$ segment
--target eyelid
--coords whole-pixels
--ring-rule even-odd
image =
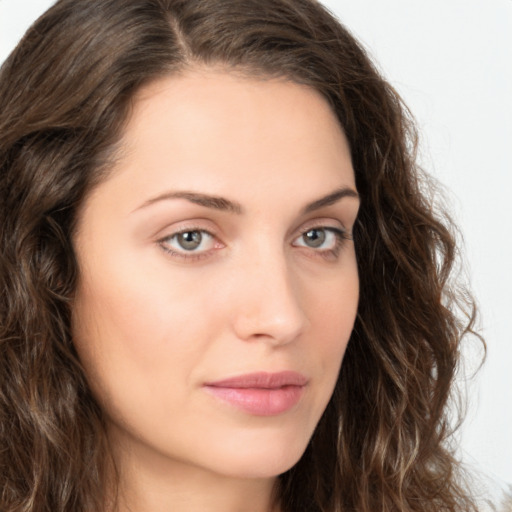
[[[324,261],[331,262],[335,262],[339,260],[340,254],[347,242],[353,240],[352,232],[344,227],[342,223],[338,220],[330,219],[315,219],[305,224],[303,224],[298,234],[294,236],[292,244],[300,250],[308,257],[313,258],[320,258]],[[329,247],[311,247],[306,244],[296,242],[307,233],[315,229],[330,232],[335,238],[334,244]],[[331,225],[335,222],[336,226]]]
[[[166,234],[156,237],[155,241],[162,250],[166,253],[178,259],[190,261],[195,261],[211,257],[213,252],[226,246],[215,232],[217,230],[205,228],[203,222],[195,222],[189,225],[187,220],[173,227],[168,226],[165,230],[161,230]],[[315,256],[319,256],[328,259],[336,259],[344,241],[353,239],[351,231],[347,230],[339,219],[331,219],[314,219],[302,225],[300,229],[296,231],[291,243],[292,246],[306,250]],[[205,234],[211,238],[213,246],[207,249],[186,251],[186,249],[172,248],[167,241],[187,232],[199,232]],[[323,230],[333,233],[337,240],[334,247],[326,248],[316,248],[301,244],[294,244],[297,240],[309,231],[314,229]]]
[[[353,239],[351,234],[345,230],[340,228],[322,225],[315,225],[302,230],[300,234],[294,238],[294,242],[299,239],[309,232],[315,230],[322,230],[330,233],[337,237],[338,241],[349,240]],[[325,252],[331,249],[326,249],[310,247],[300,244],[299,247],[304,247],[312,250],[316,252]]]
[[[337,234],[341,236],[346,239],[352,239],[352,234],[344,228],[326,225],[320,224],[316,224],[303,229],[300,231],[299,235],[293,239],[296,239],[313,230],[323,230]]]
[[[294,232],[298,233],[294,237],[294,239],[303,234],[313,229],[323,229],[335,231],[341,233],[347,237],[347,238],[352,239],[352,230],[345,226],[345,225],[340,219],[327,217],[323,218],[316,218],[301,224],[300,228]]]
[[[220,240],[218,236],[210,230],[194,224],[195,225],[182,225],[173,229],[166,228],[167,234],[157,237],[156,242],[161,249],[172,256],[184,260],[198,260],[210,256],[211,252],[219,249],[225,246]],[[188,251],[184,249],[172,248],[168,245],[168,241],[186,232],[199,232],[205,234],[210,237],[214,246],[208,249],[197,251]]]

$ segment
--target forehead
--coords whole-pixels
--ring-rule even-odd
[[[125,134],[129,136],[130,131],[135,135],[139,130],[151,134],[151,127],[158,128],[153,122],[166,112],[173,114],[173,119],[168,119],[167,128],[175,127],[188,128],[187,123],[193,123],[196,130],[203,128],[217,132],[222,128],[236,128],[238,133],[243,126],[242,134],[252,134],[262,128],[271,129],[282,129],[282,139],[288,134],[304,139],[312,139],[312,133],[322,128],[322,135],[327,135],[326,130],[331,130],[331,135],[338,136],[341,127],[336,116],[325,99],[317,90],[284,78],[259,78],[221,69],[199,68],[190,70],[175,76],[170,76],[159,79],[142,88],[135,96],[132,115],[127,124]]]
[[[181,75],[162,78],[141,89],[134,99],[133,108],[122,135],[121,156],[111,178],[118,187],[111,192],[118,195],[123,187],[133,195],[133,200],[160,194],[166,190],[196,190],[229,197],[233,193],[240,200],[258,195],[277,198],[284,192],[304,197],[304,201],[341,186],[355,186],[348,144],[337,118],[324,98],[314,89],[285,80],[249,78],[222,71],[202,69],[190,71]]]

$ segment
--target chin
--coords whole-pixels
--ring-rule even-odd
[[[222,467],[218,467],[217,471],[231,477],[248,478],[272,478],[284,473],[294,466],[300,459],[305,452],[309,439],[294,442],[290,440],[258,443],[256,442],[239,447],[238,443],[231,443],[222,450],[221,458],[213,457],[221,462]]]

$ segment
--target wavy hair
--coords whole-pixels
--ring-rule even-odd
[[[116,484],[111,472],[102,411],[90,391],[70,333],[71,302],[78,272],[72,243],[77,213],[87,194],[108,175],[134,95],[144,85],[160,77],[177,74],[198,64],[218,66],[255,77],[281,77],[314,88],[325,97],[340,121],[350,145],[357,186],[362,202],[354,234],[360,279],[360,300],[357,318],[334,393],[301,460],[279,478],[279,498],[283,512],[467,511],[476,509],[458,480],[458,464],[450,447],[449,397],[463,336],[473,329],[474,309],[450,280],[457,249],[448,219],[433,207],[428,180],[415,163],[416,136],[411,118],[398,95],[380,75],[360,45],[326,9],[313,0],[60,0],[31,27],[0,71],[0,508],[4,512],[87,512],[104,509],[107,489]]]

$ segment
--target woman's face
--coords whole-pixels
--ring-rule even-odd
[[[241,78],[221,71],[199,70],[157,81],[139,92],[123,136],[123,154],[111,176],[91,193],[81,211],[75,243],[80,273],[73,314],[74,339],[93,391],[106,413],[111,439],[143,467],[192,467],[222,475],[267,478],[283,472],[299,460],[332,394],[356,314],[358,298],[358,275],[351,233],[359,205],[347,141],[326,101],[315,91],[288,81]]]

